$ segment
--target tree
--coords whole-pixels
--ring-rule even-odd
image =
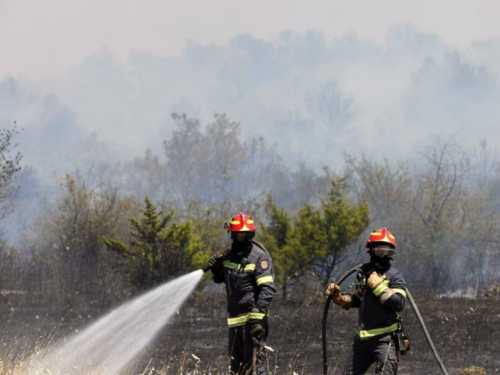
[[[172,116],[178,125],[178,130],[174,131],[171,139],[164,142],[167,159],[167,173],[169,177],[167,183],[172,186],[171,193],[179,206],[186,207],[192,199],[209,206],[217,206],[225,202],[230,198],[234,202],[243,202],[261,195],[270,190],[279,191],[280,195],[289,195],[289,190],[282,188],[288,185],[288,171],[280,157],[275,152],[273,148],[268,146],[262,137],[244,141],[241,136],[240,124],[225,114],[215,114],[212,122],[203,127],[199,120],[189,118],[185,115],[173,114]]]
[[[22,159],[22,155],[20,152],[14,153],[13,149],[18,145],[13,143],[14,138],[19,132],[15,126],[11,129],[0,129],[0,203],[2,206],[2,212],[0,212],[0,217],[3,217],[7,212],[6,204],[8,200],[17,189],[17,187],[12,185],[17,173],[21,170],[20,164]]]
[[[278,208],[272,199],[272,195],[268,194],[264,207],[264,209],[269,223],[264,228],[262,235],[262,239],[268,249],[273,257],[273,264],[278,282],[281,284],[283,301],[287,299],[287,287],[288,283],[291,279],[300,275],[304,265],[300,258],[305,254],[303,249],[294,246],[292,219],[286,211]]]
[[[180,129],[173,133],[172,139],[164,142],[165,149],[168,160],[167,165],[173,187],[173,191],[178,202],[185,206],[190,200],[195,199],[210,205],[222,202],[230,195],[235,194],[235,182],[239,177],[247,157],[247,151],[245,146],[239,138],[240,134],[239,123],[232,121],[226,114],[215,114],[213,122],[208,125],[204,131],[199,120],[188,118],[184,115],[173,114],[172,116],[177,122]]]
[[[370,222],[369,211],[369,207],[367,201],[352,202],[347,195],[346,192],[349,186],[345,183],[345,178],[341,177],[331,181],[331,187],[325,198],[323,199],[317,215],[312,217],[315,226],[314,230],[320,232],[318,245],[323,261],[315,263],[316,274],[319,278],[324,286],[328,283],[332,276],[336,266],[345,260],[347,253],[358,240],[360,235],[366,230]],[[304,219],[308,220],[307,215]]]
[[[417,254],[423,267],[430,272],[430,286],[436,288],[440,283],[449,261],[450,252],[446,250],[456,248],[450,240],[461,238],[460,231],[461,203],[465,197],[466,188],[465,183],[465,178],[470,168],[470,161],[468,155],[452,140],[443,141],[438,139],[436,143],[428,148],[423,156],[426,163],[426,169],[415,178],[411,200],[405,203],[413,212],[411,225],[405,229],[407,238],[406,245],[409,250]]]
[[[134,285],[140,289],[146,289],[191,270],[195,267],[202,265],[195,262],[197,253],[202,252],[203,246],[201,238],[194,233],[192,222],[177,223],[173,221],[174,211],[166,213],[158,209],[149,198],[145,198],[145,208],[140,209],[141,215],[140,219],[130,218],[130,240],[128,246],[119,240],[103,236],[102,240],[109,250],[116,252],[127,259],[131,278]]]
[[[337,265],[344,261],[349,250],[369,224],[369,215],[368,204],[364,201],[357,203],[351,202],[346,193],[347,185],[344,178],[332,179],[330,189],[325,197],[321,201],[320,205],[316,207],[310,204],[306,204],[292,217],[283,210],[278,208],[269,196],[265,205],[265,209],[269,222],[266,228],[267,239],[275,261],[277,274],[283,290],[283,297],[286,298],[288,284],[291,279],[299,280],[312,270],[324,286],[330,280]]]
[[[438,138],[435,142],[424,147],[424,151],[413,164],[415,171],[411,174],[409,162],[400,162],[394,165],[385,160],[379,163],[364,158],[359,162],[350,156],[345,159],[353,172],[353,182],[359,196],[366,198],[373,209],[375,221],[391,228],[398,241],[398,267],[402,267],[409,282],[416,282],[425,287],[446,289],[445,285],[453,284],[457,269],[461,269],[462,281],[480,273],[483,267],[478,260],[486,258],[480,252],[490,252],[498,237],[498,201],[488,196],[488,188],[480,178],[468,178],[471,170],[471,158],[452,138],[445,140]],[[465,262],[475,266],[463,268]]]
[[[64,184],[65,194],[60,201],[58,210],[50,215],[45,215],[39,219],[42,225],[43,231],[41,235],[45,240],[45,247],[53,250],[45,256],[52,256],[54,261],[55,285],[51,288],[53,292],[58,293],[64,298],[66,304],[72,304],[75,293],[89,297],[90,301],[94,299],[103,307],[116,292],[114,283],[120,280],[113,273],[113,260],[106,256],[102,251],[101,237],[105,234],[119,235],[124,225],[122,218],[128,214],[134,205],[134,200],[130,198],[119,198],[117,188],[102,186],[88,188],[85,182],[67,174]]]
[[[411,194],[412,179],[408,162],[398,162],[393,164],[386,157],[380,163],[364,157],[359,161],[354,157],[350,155],[345,155],[345,161],[351,173],[351,186],[356,193],[359,199],[363,199],[369,202],[371,217],[374,221],[383,220],[386,226],[391,226],[391,217],[396,217],[396,223],[400,218],[398,211]]]

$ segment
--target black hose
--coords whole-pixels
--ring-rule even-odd
[[[436,349],[425,324],[416,304],[411,295],[408,289],[406,289],[407,297],[411,305],[423,331],[427,341],[430,346],[435,358],[438,363],[441,370],[444,375],[449,375]],[[328,360],[327,351],[326,330],[328,314],[329,308],[331,304],[332,296],[329,296],[326,301],[323,314],[322,329],[323,362],[324,375],[328,375]],[[337,285],[341,285],[343,281],[353,273],[361,268],[362,264],[360,264],[350,269],[337,280],[336,283]]]
[[[328,361],[327,350],[326,331],[328,314],[329,308],[331,304],[332,296],[328,296],[327,300],[325,304],[323,315],[322,328],[322,337],[323,357],[323,361],[324,375],[327,375],[328,371]],[[341,285],[343,281],[353,273],[358,270],[359,270],[362,264],[360,264],[350,269],[345,273],[335,282],[337,285]]]
[[[407,297],[411,305],[424,333],[426,338],[437,361],[443,374],[448,375],[448,373],[436,349],[428,331],[421,315],[416,304],[407,288],[406,291]]]

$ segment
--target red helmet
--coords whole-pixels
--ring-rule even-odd
[[[249,239],[254,237],[256,228],[254,222],[250,216],[240,211],[240,213],[233,215],[228,225],[226,222],[225,227],[229,233],[231,231],[231,235],[238,232],[250,232],[251,235]]]
[[[396,249],[396,240],[394,235],[384,227],[372,232],[369,237],[366,243],[366,248],[371,249],[380,245],[388,245],[391,249]]]

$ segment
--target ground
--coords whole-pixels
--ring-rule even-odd
[[[500,373],[500,295],[484,296],[477,299],[429,297],[424,290],[413,295],[438,351],[450,374],[474,375]],[[227,369],[227,329],[225,323],[225,299],[222,291],[206,293],[197,293],[188,300],[175,318],[170,322],[127,373],[134,374],[146,373],[151,374],[225,374]],[[307,296],[300,302],[275,300],[271,312],[268,344],[276,350],[269,357],[270,372],[274,374],[323,374],[321,330],[324,300],[321,296]],[[39,306],[13,306],[10,302],[10,307],[2,309],[2,332],[3,350],[1,358],[4,367],[1,373],[9,373],[8,367],[26,359],[37,347],[82,327],[94,320],[101,312],[88,310],[84,312],[49,310]],[[439,368],[412,309],[408,304],[403,314],[406,329],[411,336],[411,351],[402,357],[399,374],[441,374]],[[329,374],[339,374],[345,354],[356,328],[356,310],[344,311],[332,305],[328,320]]]
[[[500,299],[493,297],[485,297],[474,300],[470,299],[418,298],[414,296],[436,348],[450,374],[464,374],[474,366],[479,369],[483,368],[489,374],[500,373]],[[270,356],[269,364],[272,372],[278,374],[322,374],[322,320],[324,300],[313,297],[301,303],[276,301],[272,309],[270,334],[267,343],[277,351]],[[211,367],[223,371],[227,362],[226,354],[227,334],[223,318],[224,311],[206,301],[205,306],[192,306],[185,308],[183,317],[178,316],[162,336],[163,342],[168,342],[170,347],[175,346],[201,358],[201,367]],[[411,336],[411,350],[401,358],[400,374],[440,374],[441,372],[411,307],[408,305],[403,314],[406,329]],[[343,359],[356,329],[357,315],[355,310],[344,311],[333,305],[330,310],[327,335],[329,358],[329,374],[339,374],[343,364]]]

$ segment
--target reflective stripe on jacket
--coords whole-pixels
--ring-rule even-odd
[[[406,283],[401,273],[395,268],[390,265],[381,270],[376,271],[381,275],[386,274],[386,279],[382,284],[373,290],[366,285],[366,281],[374,269],[372,263],[368,263],[363,265],[357,275],[356,282],[356,289],[352,298],[352,307],[359,308],[359,338],[364,339],[397,331],[399,327],[399,317],[398,312],[402,310],[406,296]],[[382,305],[377,296],[390,287],[395,293],[389,300]],[[391,300],[394,300],[399,303],[394,304]],[[392,306],[398,306],[396,309]]]
[[[250,320],[262,320],[268,315],[268,311],[272,300],[276,294],[276,290],[274,285],[273,268],[271,259],[267,253],[257,245],[253,244],[246,256],[242,256],[229,249],[226,256],[217,269],[213,270],[214,274],[214,281],[219,282],[224,282],[226,286],[227,297],[228,323],[230,327],[243,325]],[[252,309],[258,309],[258,312],[252,312]]]

